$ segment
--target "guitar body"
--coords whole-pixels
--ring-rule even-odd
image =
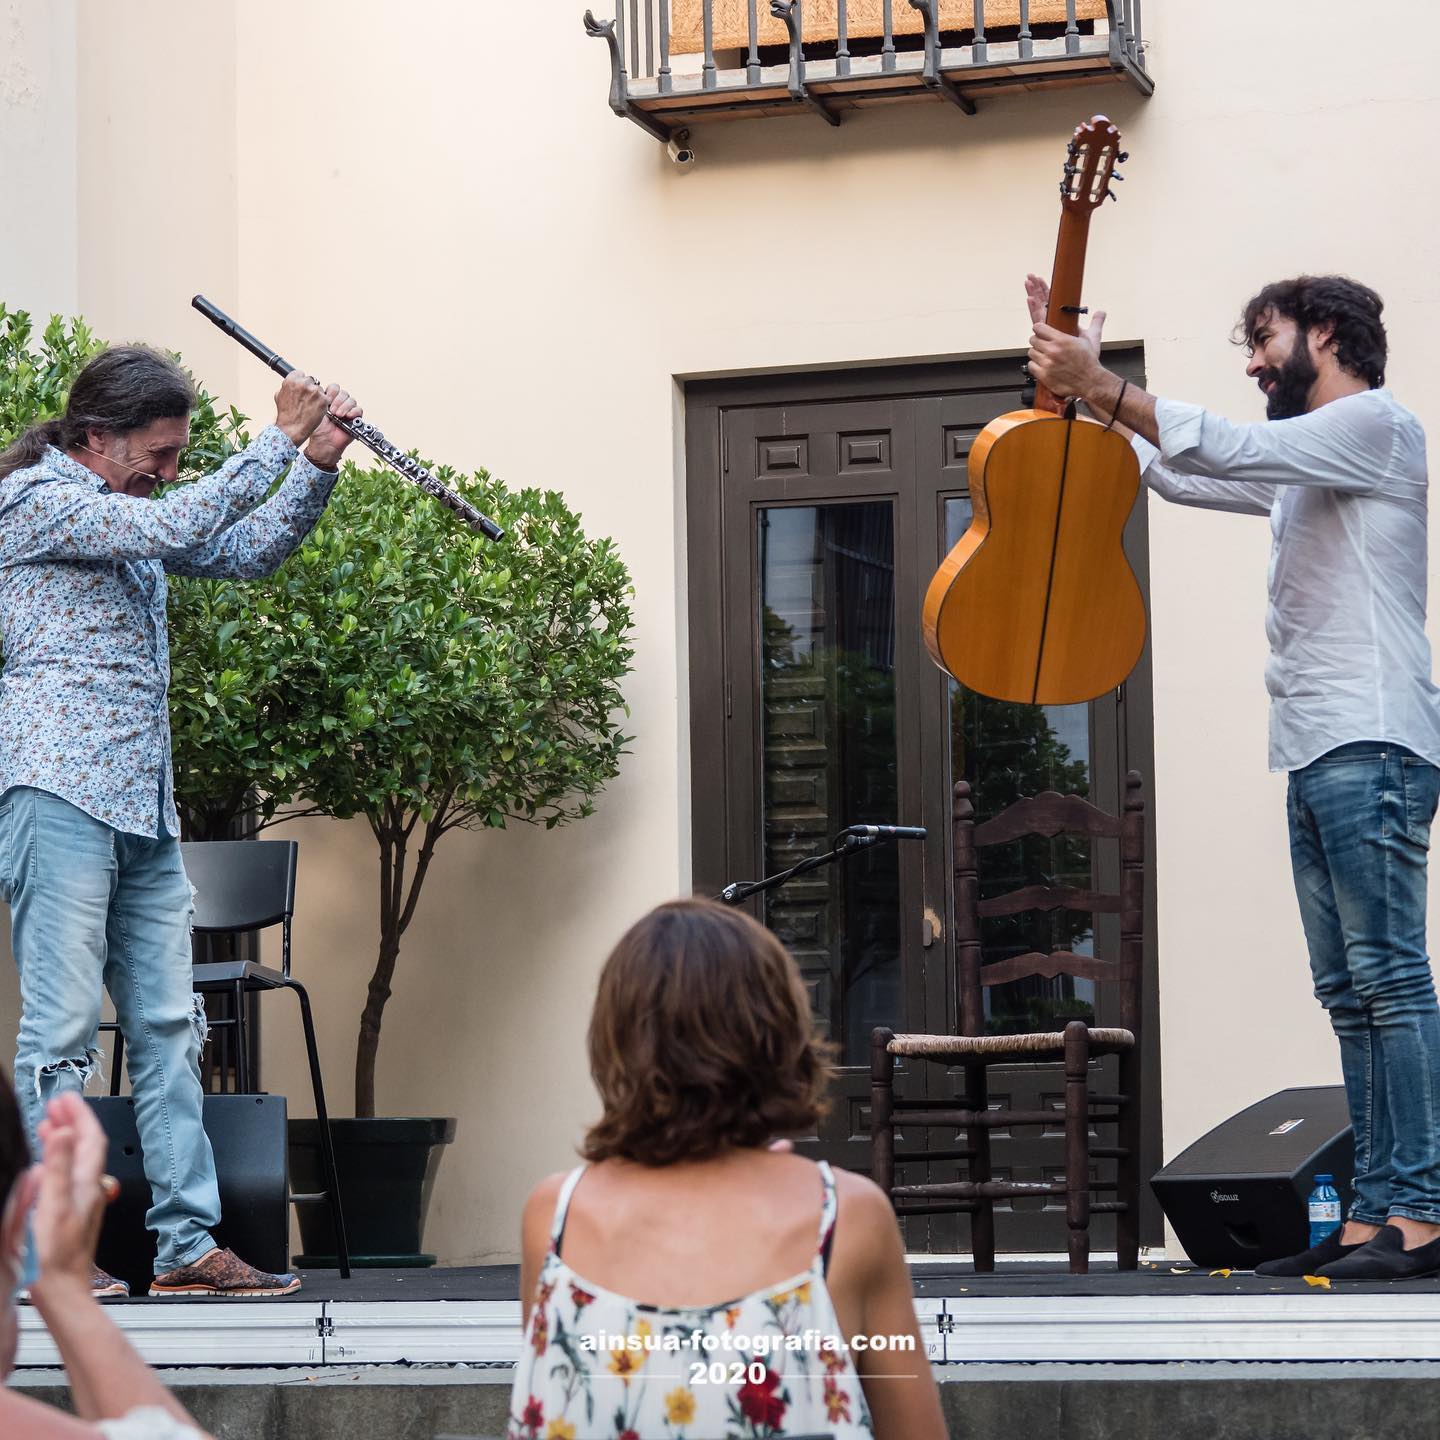
[[[1123,531],[1140,486],[1138,459],[1124,437],[1092,420],[1068,418],[1062,401],[1037,384],[1034,409],[1013,411],[990,422],[974,443],[968,459],[974,521],[931,580],[923,608],[923,640],[936,663],[967,688],[1000,701],[1060,706],[1091,700],[1123,683],[1143,651],[1146,620],[1141,592],[1123,550]],[[1075,129],[1061,178],[1061,221],[1046,317],[1049,326],[1076,335],[1090,215],[1107,196],[1120,160],[1119,132],[1099,114]]]
[[[1020,410],[996,418],[978,436],[968,456],[973,522],[932,579],[923,606],[923,635],[932,659],[964,686],[994,699],[1052,706],[1086,701],[1122,683],[1143,650],[1146,620],[1140,588],[1123,550],[1123,530],[1139,489],[1139,465],[1131,446],[1121,437],[1088,419],[1068,420],[1043,410]]]

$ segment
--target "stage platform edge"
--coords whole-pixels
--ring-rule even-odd
[[[1071,1363],[1440,1362],[1440,1280],[1325,1287],[1171,1265],[1127,1273],[1100,1269],[1085,1277],[1021,1264],[983,1276],[953,1265],[915,1267],[916,1305],[929,1358],[937,1365]],[[497,1266],[370,1273],[346,1283],[331,1273],[308,1273],[303,1290],[281,1300],[141,1299],[108,1302],[105,1308],[148,1362],[159,1367],[238,1366],[511,1365],[522,1347],[517,1268]],[[34,1310],[22,1307],[18,1365],[23,1368],[54,1367],[59,1359]]]

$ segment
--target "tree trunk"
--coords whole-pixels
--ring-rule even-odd
[[[391,994],[391,983],[399,950],[399,935],[382,933],[376,968],[371,978],[361,1019],[357,1049],[355,1083],[355,1116],[369,1119],[375,1115],[375,1075],[383,1009]]]
[[[393,823],[394,817],[387,811],[385,819],[372,825],[380,848],[380,933],[377,963],[369,983],[366,1002],[362,1014],[357,1045],[355,1081],[355,1114],[357,1118],[372,1118],[375,1114],[375,1073],[383,1010],[391,994],[391,985],[399,949],[406,843],[406,832]]]
[[[375,1091],[376,1066],[383,1011],[390,995],[401,939],[412,918],[437,840],[443,832],[451,796],[447,791],[438,804],[432,818],[426,825],[407,894],[405,883],[407,844],[419,817],[388,808],[381,819],[371,818],[380,851],[380,933],[377,963],[370,981],[357,1040],[355,1083],[355,1117],[372,1119],[376,1112]]]

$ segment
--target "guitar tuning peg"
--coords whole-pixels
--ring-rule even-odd
[[[1121,151],[1117,154],[1116,163],[1122,163],[1128,160],[1129,156],[1128,152]]]
[[[1109,178],[1111,182],[1124,182],[1126,177],[1118,173],[1112,172]]]
[[[1107,189],[1107,198],[1113,201],[1116,201],[1118,197],[1113,191]]]

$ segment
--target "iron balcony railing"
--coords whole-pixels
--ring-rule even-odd
[[[583,18],[588,33],[607,42],[611,65],[610,107],[668,142],[694,121],[807,110],[838,126],[845,112],[873,104],[939,97],[972,114],[980,97],[1005,90],[1123,81],[1151,94],[1141,27],[1141,0],[615,0],[615,18],[601,22],[588,10]]]

